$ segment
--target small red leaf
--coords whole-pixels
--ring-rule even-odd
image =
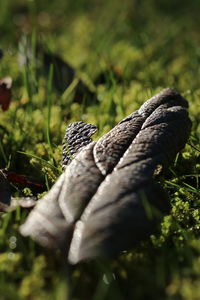
[[[10,204],[11,194],[10,186],[9,182],[6,177],[5,173],[1,170],[0,171],[0,211],[5,210],[3,209],[7,207],[5,206]]]
[[[17,174],[17,173],[9,171],[6,172],[7,178],[8,180],[13,183],[16,183],[24,185],[33,186],[43,188],[43,185],[41,184],[35,183],[30,181],[26,176],[26,175]]]
[[[5,77],[0,80],[0,104],[2,108],[3,111],[9,110],[8,109],[11,101],[12,93],[11,89],[12,85],[12,78],[10,77]]]

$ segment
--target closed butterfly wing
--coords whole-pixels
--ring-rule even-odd
[[[151,102],[141,108],[140,112],[147,117],[136,137],[133,140],[131,144],[114,169],[101,184],[82,215],[81,220],[77,222],[74,232],[69,253],[69,259],[71,263],[76,263],[83,260],[98,256],[112,256],[135,245],[140,241],[144,239],[155,230],[158,219],[162,213],[168,212],[169,208],[169,201],[167,201],[167,196],[163,189],[154,181],[153,176],[157,166],[161,165],[166,169],[177,153],[182,149],[190,133],[191,123],[188,117],[185,100],[180,97],[172,90],[166,90],[161,96],[161,100],[159,96]],[[170,103],[168,95],[170,93],[171,101]],[[157,101],[157,107],[153,104]]]
[[[51,190],[36,206],[21,229],[22,234],[31,236],[41,243],[45,236],[47,246],[57,246],[69,252],[68,258],[71,263],[75,263],[101,255],[106,256],[113,256],[133,246],[154,232],[161,215],[169,211],[169,201],[161,186],[154,181],[154,174],[158,167],[167,168],[179,150],[184,146],[190,132],[191,124],[187,111],[187,101],[172,89],[166,89],[143,104],[140,109],[123,120],[97,142],[92,142],[88,139],[89,144],[78,149],[72,147],[74,159],[68,162],[65,171]],[[77,139],[77,145],[81,144]]]

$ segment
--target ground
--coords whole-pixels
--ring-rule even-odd
[[[147,99],[165,87],[174,87],[188,100],[190,116],[193,124],[191,135],[186,146],[178,155],[168,171],[159,180],[170,195],[171,213],[165,217],[157,233],[131,251],[123,254],[113,261],[96,261],[72,267],[64,263],[59,252],[48,251],[40,247],[31,240],[23,238],[18,231],[19,225],[24,222],[28,212],[19,208],[13,212],[0,214],[0,300],[27,299],[35,300],[100,299],[151,299],[196,300],[200,299],[200,242],[199,237],[200,215],[200,195],[199,184],[200,162],[200,90],[199,81],[200,69],[199,0],[156,1],[80,0],[73,1],[5,0],[0,3],[1,48],[4,54],[0,61],[0,78],[7,76],[13,77],[12,100],[9,109],[0,111],[0,155],[1,169],[6,167],[18,174],[25,174],[30,181],[44,186],[40,189],[29,184],[13,184],[13,196],[34,195],[40,197],[49,189],[61,172],[61,143],[66,127],[70,122],[82,120],[97,125],[100,131],[93,138],[97,139],[125,116],[135,110]],[[59,85],[62,79],[51,79],[55,71],[52,66],[48,69],[41,57],[47,49],[67,62],[75,71],[68,72],[69,84],[68,88]],[[30,61],[26,63],[26,46],[27,42]],[[59,67],[65,75],[66,69],[62,60]]]

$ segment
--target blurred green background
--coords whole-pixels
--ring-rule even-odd
[[[146,299],[200,300],[200,243],[199,239],[200,213],[199,177],[200,163],[199,147],[200,141],[200,45],[199,22],[200,0],[194,0],[156,0],[141,1],[133,0],[74,0],[56,0],[51,1],[43,0],[0,0],[0,47],[5,55],[0,60],[0,77],[11,76],[13,80],[12,101],[8,111],[0,113],[0,158],[1,168],[8,166],[17,173],[31,175],[36,182],[43,182],[46,190],[53,184],[60,173],[61,146],[62,138],[68,123],[81,120],[99,125],[99,132],[97,138],[110,129],[124,117],[161,89],[169,86],[175,88],[188,99],[190,105],[189,109],[193,127],[189,142],[161,181],[170,194],[172,209],[170,215],[165,217],[158,233],[150,238],[131,252],[121,255],[118,259],[107,262],[97,261],[73,267],[65,265],[59,253],[53,253],[39,247],[31,240],[22,238],[18,232],[19,225],[24,222],[27,213],[23,210],[0,215],[0,300],[26,299],[37,300],[50,299],[54,300],[89,299],[97,300]],[[64,73],[58,73],[62,78],[52,81],[50,68],[45,72],[46,66],[37,51],[46,51],[61,59],[59,70],[63,68]],[[29,187],[18,187],[13,190],[13,195],[31,195],[36,193]],[[65,81],[65,71],[70,78],[70,84],[58,90],[56,82]],[[74,73],[71,79],[65,67],[65,62],[70,65]]]

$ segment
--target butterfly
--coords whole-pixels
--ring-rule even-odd
[[[37,203],[25,222],[20,228],[21,235],[30,236],[44,246],[51,248],[60,248],[70,264],[75,264],[81,261],[86,261],[98,257],[113,257],[124,251],[132,248],[155,232],[164,214],[168,213],[170,209],[170,202],[167,194],[157,181],[155,172],[161,167],[165,170],[183,147],[186,142],[191,130],[191,122],[187,113],[188,103],[179,93],[172,89],[168,88],[148,100],[137,110],[118,123],[115,127],[96,141],[92,141],[90,137],[96,130],[96,126],[82,122],[77,122],[70,124],[66,131],[63,146],[63,169],[65,169],[49,192],[42,198]]]

